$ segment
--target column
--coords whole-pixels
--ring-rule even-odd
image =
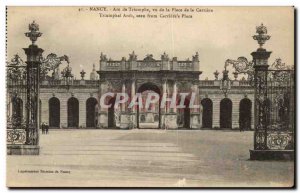
[[[45,98],[41,96],[41,104],[42,102],[41,111],[41,123],[45,122],[49,125],[50,124],[49,119],[49,99],[47,98]]]
[[[132,101],[132,99],[133,99],[136,93],[135,88],[135,79],[132,79],[131,86],[131,97],[130,95]],[[132,112],[135,112],[136,111],[135,106],[133,109],[132,107]]]
[[[166,95],[167,97],[167,81],[165,78],[163,81],[163,95]],[[164,109],[160,109],[164,111],[162,112],[165,113],[167,112],[167,105],[166,105],[162,108]]]
[[[168,105],[165,104],[162,109],[161,107],[161,103],[160,106],[159,104],[160,112],[160,126],[158,127],[163,128],[165,128],[165,118],[167,110],[166,106]],[[163,90],[162,92],[162,96],[166,95],[167,91],[167,81],[168,80],[164,79],[162,81],[162,86]],[[160,99],[162,100],[164,99]],[[160,100],[160,104],[161,102]]]
[[[137,126],[137,119],[136,110],[136,106],[134,106],[131,110],[132,113],[131,118],[131,125],[129,125],[133,128],[136,128]],[[135,86],[135,79],[132,79],[131,84],[131,94],[130,98],[131,96],[130,102],[133,99],[136,93]]]
[[[68,124],[66,123],[68,123],[67,116],[67,102],[68,98],[67,96],[63,96],[60,100],[60,127],[63,128],[67,128]]]
[[[201,104],[201,98],[200,93],[201,95],[200,91],[199,86],[197,86],[198,92],[198,101],[200,106],[199,109],[199,117],[200,121],[199,119],[200,128],[204,127],[203,126],[202,120],[203,112],[203,108]]]
[[[177,110],[176,106],[177,90],[177,85],[176,81],[174,81],[173,86],[172,96],[168,96],[171,97],[172,97],[172,101],[167,102],[168,105],[166,106],[168,107],[167,112],[170,112],[166,115],[165,115],[168,121],[167,120],[168,127],[166,127],[172,129],[176,129],[178,128],[177,121]],[[175,106],[172,107],[173,99],[175,96]]]
[[[103,87],[105,83],[103,82],[105,81],[99,80],[99,84],[98,99],[98,106],[99,104],[98,113],[98,127],[101,128],[107,128],[108,126],[108,118],[107,109],[103,108],[100,104],[100,101],[102,94],[103,94],[108,91],[106,90],[104,90]]]
[[[131,124],[131,113],[127,111],[128,105],[127,107],[128,101],[125,101],[127,102],[121,104],[121,112],[120,116],[121,116],[120,124],[120,128],[123,129],[128,129],[132,127]],[[127,94],[126,89],[126,80],[123,80],[122,89],[122,91],[123,95]],[[124,99],[123,97],[122,100]]]
[[[194,84],[193,87],[194,87],[193,90],[196,95],[195,94],[195,99],[194,103],[195,105],[199,105],[200,103],[199,104],[200,97],[198,89],[198,85],[196,84]],[[200,111],[200,109],[193,108],[192,112],[197,113],[201,112]]]
[[[193,129],[200,129],[200,111],[199,107],[198,108],[194,108],[190,109],[191,113],[190,114],[190,128]],[[199,98],[198,86],[197,81],[193,81],[192,90],[192,95],[194,95],[194,101],[192,100],[191,99],[190,103],[195,106],[199,106]]]
[[[100,123],[101,117],[100,119],[102,109],[101,108],[100,102],[101,94],[101,81],[99,80],[98,94],[97,98],[98,104],[97,103],[98,107],[98,111],[97,120],[98,118],[97,124],[97,128],[101,128],[102,126],[101,121]],[[100,79],[100,74],[99,77]]]
[[[235,97],[239,95],[230,95],[232,96],[228,97],[232,99],[232,129],[236,129],[239,128],[239,119],[240,113],[239,108],[240,102],[242,98],[237,97]]]
[[[176,113],[177,113],[177,106],[176,108],[177,102],[177,85],[176,81],[174,81],[173,88],[173,93],[172,97],[176,96],[175,97],[175,106],[173,108],[173,112]]]
[[[211,98],[211,99],[213,102],[213,119],[212,123],[213,121],[212,125],[213,129],[215,127],[220,127],[220,100],[222,99],[218,98]]]
[[[85,128],[86,126],[86,101],[88,99],[84,96],[78,96],[79,106],[79,128]]]
[[[122,91],[123,96],[126,92],[126,89],[125,82],[123,79],[122,90]],[[127,103],[122,103],[121,106],[121,111],[122,113],[125,112],[126,104]]]

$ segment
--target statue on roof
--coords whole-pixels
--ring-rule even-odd
[[[107,56],[105,55],[101,52],[100,57],[100,61],[107,61]]]
[[[161,60],[165,60],[168,61],[169,59],[168,55],[164,52],[162,56],[161,54]]]
[[[129,60],[133,61],[137,60],[137,56],[133,50],[132,54],[129,54]]]

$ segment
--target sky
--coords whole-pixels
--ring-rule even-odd
[[[157,60],[165,52],[171,57],[176,57],[180,60],[190,59],[198,51],[200,62],[201,79],[214,79],[213,71],[217,70],[221,72],[227,59],[237,59],[240,55],[252,60],[251,53],[258,48],[258,44],[252,37],[256,31],[256,27],[262,23],[268,28],[268,34],[272,37],[263,47],[272,52],[269,62],[271,65],[279,56],[287,65],[294,65],[294,9],[290,7],[208,7],[214,12],[200,12],[186,13],[193,18],[114,18],[100,17],[99,13],[107,14],[111,13],[132,14],[137,15],[142,12],[112,12],[113,7],[106,7],[107,11],[90,11],[90,7],[8,7],[7,14],[7,59],[9,60],[17,53],[25,60],[25,55],[22,48],[28,47],[31,41],[23,34],[28,31],[28,24],[34,20],[38,23],[43,34],[37,41],[37,45],[44,50],[44,57],[51,53],[55,53],[59,56],[65,55],[69,56],[74,75],[79,79],[82,68],[89,74],[94,63],[98,71],[101,51],[114,60],[119,60],[123,57],[128,58],[130,52],[135,51],[139,59],[143,59],[148,54],[152,54]],[[156,15],[177,14],[181,15],[181,12],[160,12]],[[67,63],[63,63],[60,69],[65,67]],[[161,7],[171,9],[173,7]],[[197,7],[193,7],[195,11]]]

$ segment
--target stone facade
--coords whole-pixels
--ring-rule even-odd
[[[198,54],[194,55],[192,60],[179,61],[174,57],[171,61],[166,54],[161,55],[161,60],[154,60],[152,55],[148,55],[142,60],[138,60],[136,55],[132,53],[127,61],[124,57],[119,61],[108,60],[105,55],[101,54],[100,59],[100,70],[95,75],[95,66],[90,77],[93,80],[73,80],[67,85],[63,79],[57,80],[48,80],[42,81],[40,86],[41,122],[46,123],[55,128],[109,128],[111,127],[124,129],[137,128],[197,129],[207,128],[212,129],[217,129],[224,126],[233,129],[239,129],[245,120],[249,122],[246,129],[254,129],[254,88],[245,80],[231,80],[231,87],[225,95],[222,89],[222,81],[217,78],[214,80],[200,80],[199,61]],[[187,109],[181,110],[167,106],[158,110],[152,111],[140,111],[136,108],[128,109],[128,103],[122,105],[117,109],[112,110],[101,107],[99,101],[101,95],[108,92],[117,93],[127,93],[131,100],[136,93],[141,93],[149,90],[157,93],[161,96],[165,93],[169,96],[180,93],[196,93],[195,103],[201,106],[197,109]],[[13,111],[9,100],[8,100],[8,115]],[[114,104],[115,98],[107,98],[106,102]],[[247,100],[249,104],[246,108],[241,104]],[[25,104],[23,104],[23,112],[25,108]],[[206,105],[203,102],[208,101]]]
[[[233,81],[232,84],[236,86],[232,86],[229,92],[226,97],[220,88],[221,80],[207,80],[205,81],[200,81],[200,85],[199,88],[201,92],[200,96],[202,100],[206,98],[212,100],[213,108],[212,107],[213,114],[212,127],[215,128],[220,127],[220,111],[221,106],[220,104],[222,99],[227,98],[231,100],[232,102],[232,128],[238,128],[240,127],[239,123],[240,117],[240,106],[242,99],[246,98],[250,100],[252,105],[251,106],[251,127],[253,130],[254,126],[254,90],[249,84],[247,81]]]
[[[49,124],[49,100],[54,97],[59,98],[60,106],[60,128],[68,128],[68,100],[73,97],[78,100],[79,104],[79,114],[78,127],[85,128],[86,126],[86,103],[89,98],[93,98],[98,99],[98,90],[97,81],[73,81],[73,85],[68,89],[67,89],[62,80],[60,84],[54,85],[47,81],[44,81],[41,86],[40,94],[41,104],[41,121]]]
[[[200,102],[198,87],[200,77],[198,52],[192,58],[192,60],[180,61],[175,57],[171,60],[169,59],[168,55],[164,53],[159,60],[154,59],[151,54],[147,55],[143,60],[138,60],[134,52],[129,55],[128,61],[124,56],[120,61],[107,59],[106,55],[101,54],[100,59],[100,68],[98,72],[100,78],[99,89],[99,96],[109,92],[116,93],[120,92],[125,93],[132,98],[138,93],[141,93],[148,90],[154,91],[161,96],[165,95],[169,96],[176,95],[181,92],[196,93],[195,104]],[[141,117],[137,109],[129,109],[127,104],[124,104],[119,111],[120,121],[116,125],[123,129],[140,127],[139,124]],[[177,108],[170,108],[167,106],[160,109],[159,116],[159,128],[178,129],[177,118]],[[194,129],[200,128],[200,109],[193,109],[193,111],[190,115],[189,128]],[[99,118],[99,128],[107,128],[109,120],[109,109],[100,107]]]

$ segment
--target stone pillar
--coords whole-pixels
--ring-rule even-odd
[[[222,99],[216,98],[212,98],[213,104],[213,118],[212,125],[213,129],[215,127],[220,127],[220,100]]]
[[[67,112],[68,114],[67,109],[67,102],[69,97],[67,96],[62,96],[60,99],[60,127],[62,128],[66,128],[68,127]]]
[[[175,102],[175,107],[171,108],[172,101],[168,101],[167,103],[166,101],[166,108],[165,119],[165,123],[168,129],[176,129],[178,128],[177,121],[177,115],[176,104]],[[173,90],[172,95],[168,94],[171,92],[168,89],[168,85],[166,82],[166,89],[168,99],[170,96],[173,99],[174,94],[177,98],[177,88],[176,81],[174,81],[173,86]]]
[[[134,106],[131,110],[131,123],[130,128],[136,128],[137,126],[137,117],[136,110],[136,106]],[[131,101],[134,97],[136,93],[136,85],[135,85],[136,83],[135,79],[132,79],[131,82],[131,94],[130,99]]]
[[[203,107],[201,103],[202,98],[201,100],[201,94],[199,86],[197,86],[198,92],[199,98],[198,96],[200,108],[199,109],[199,115],[200,121],[199,119],[200,130],[203,126],[202,118],[203,114]]]
[[[108,126],[108,120],[107,109],[105,109],[100,105],[100,101],[102,94],[106,93],[105,92],[103,87],[105,83],[101,80],[99,80],[99,84],[98,99],[98,106],[99,104],[98,110],[99,108],[98,113],[98,128],[107,128]]]
[[[167,80],[163,80],[163,95],[166,95],[167,97]],[[166,113],[167,111],[167,105],[165,105],[162,109],[163,113]]]
[[[129,129],[131,126],[131,112],[128,112],[127,109],[127,102],[121,104],[121,112],[120,117],[121,115],[120,128],[123,129]],[[123,94],[126,94],[126,82],[127,81],[123,80],[122,91]]]
[[[122,113],[126,111],[126,103],[122,103],[121,106],[121,111]],[[126,92],[126,88],[124,80],[123,79],[122,89],[122,93],[125,94]]]
[[[172,97],[175,96],[176,96],[175,101],[175,106],[173,108],[173,112],[176,113],[177,113],[177,106],[176,108],[177,100],[177,85],[176,81],[174,81],[173,88],[173,93]]]
[[[200,117],[201,119],[200,114],[200,107],[198,108],[192,108],[191,110],[190,117],[191,115],[190,120],[190,128],[193,129],[200,129]],[[189,102],[193,102],[194,105],[196,105],[200,106],[200,101],[199,103],[200,97],[198,89],[198,86],[197,82],[194,82],[193,84],[193,88],[192,90],[195,95],[195,99],[194,102],[192,101]]]
[[[239,98],[237,98],[233,96],[231,97],[227,97],[232,99],[232,129],[236,129],[239,128],[239,118],[240,114],[239,107],[241,99]]]
[[[87,98],[85,97],[80,97],[80,95],[78,99],[79,103],[79,128],[85,128],[86,126],[86,102]]]
[[[158,127],[162,128],[165,128],[165,120],[166,122],[165,118],[166,110],[166,105],[162,107],[162,109],[160,105],[160,126]],[[168,80],[164,79],[162,81],[162,96],[164,96],[167,92],[167,81]],[[163,100],[162,98],[161,100]]]
[[[194,94],[195,92],[195,96],[194,105],[199,105],[200,104],[199,100],[200,100],[198,88],[199,87],[195,84],[193,84],[193,89],[192,90]],[[192,111],[190,112],[194,113],[198,113],[200,109],[196,108],[192,108]]]
[[[132,79],[131,82],[131,97],[130,95],[132,101],[132,99],[133,99],[136,93],[135,84],[135,79]],[[134,108],[132,108],[132,112],[135,112],[137,110]]]
[[[50,124],[49,119],[49,99],[47,98],[41,98],[42,105],[41,108],[41,123],[45,122],[49,125]]]

